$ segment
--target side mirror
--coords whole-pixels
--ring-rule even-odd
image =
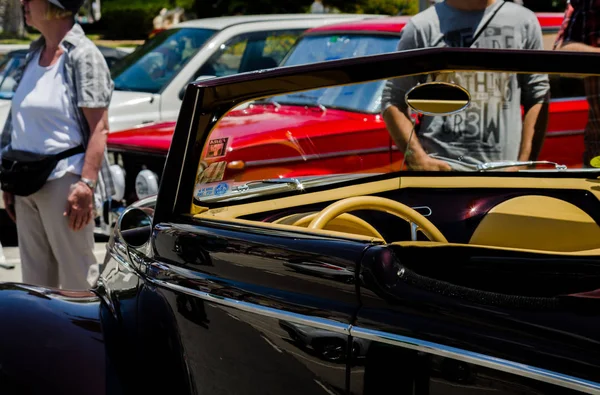
[[[138,248],[144,246],[150,240],[152,233],[152,216],[142,209],[137,207],[130,207],[124,211],[122,215],[119,218],[117,225],[117,231],[119,236],[129,247]]]
[[[425,115],[432,115],[437,116],[450,115],[461,111],[468,107],[471,99],[468,91],[459,85],[447,82],[428,82],[414,87],[406,93],[405,100],[409,107],[418,113]]]
[[[192,82],[197,82],[208,79],[216,78],[216,76],[212,75],[202,75],[198,77]],[[187,85],[183,87],[179,94],[179,99],[182,100],[184,99],[186,88],[187,90]]]

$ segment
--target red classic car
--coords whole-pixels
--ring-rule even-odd
[[[346,172],[350,169],[374,172],[400,170],[402,158],[391,139],[380,114],[380,104],[383,81],[297,93],[257,101],[228,113],[213,134],[213,152],[206,157],[221,165],[216,167],[217,177],[239,180],[260,178],[262,173],[270,175],[275,174],[285,177]],[[306,32],[281,64],[286,66],[377,54],[395,51],[401,32],[410,17],[391,17],[335,24],[312,29]],[[157,192],[158,182],[171,141],[175,123],[169,122],[142,126],[131,130],[111,134],[107,143],[114,162],[125,170],[125,200],[129,203]],[[550,75],[551,95],[549,126],[539,160],[549,160],[573,167],[582,167],[583,140],[582,135],[587,119],[587,105],[581,80]],[[550,49],[563,18],[561,13],[541,13],[537,16],[543,29],[546,50]],[[260,124],[261,134],[247,133],[247,129]]]

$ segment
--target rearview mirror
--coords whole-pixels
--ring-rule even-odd
[[[463,110],[470,104],[470,96],[467,90],[456,84],[445,82],[430,82],[415,86],[406,93],[405,100],[409,107],[418,113],[425,115],[437,115],[437,116],[454,114]]]
[[[126,210],[123,213],[119,218],[117,226],[118,235],[129,247],[138,248],[144,246],[150,239],[152,232],[152,217],[145,211],[137,207],[131,207]]]

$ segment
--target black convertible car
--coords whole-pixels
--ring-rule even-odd
[[[0,394],[7,394],[470,394],[600,394],[600,168],[570,169],[560,163],[536,160],[545,133],[550,73],[575,78],[600,78],[600,57],[594,54],[445,48],[410,51],[260,71],[202,81],[188,85],[157,196],[134,203],[121,216],[111,237],[98,284],[92,290],[59,290],[24,284],[0,284]],[[251,100],[276,97],[268,102],[279,111],[309,91],[328,87],[330,95],[342,95],[349,104],[377,85],[372,82],[398,78],[402,87],[398,103],[405,115],[401,129],[409,147],[420,140],[428,157],[451,164],[454,171],[423,171],[411,166],[413,149],[389,150],[394,159],[377,165],[381,153],[372,151],[368,139],[354,154],[337,155],[326,142],[290,134],[284,125],[266,141],[260,139],[260,121],[244,135],[213,137],[215,127],[231,109]],[[291,179],[278,176],[288,157],[299,158],[306,161],[327,161],[339,171],[332,175],[310,173]],[[306,107],[306,118],[317,124],[320,114],[338,111],[324,104]],[[238,147],[244,147],[245,163],[240,163]]]

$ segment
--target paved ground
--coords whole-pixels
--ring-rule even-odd
[[[8,268],[0,265],[0,282],[22,282],[21,271],[21,265],[18,247],[10,246],[5,246],[3,249],[6,259],[6,263],[9,267],[14,265],[14,268]],[[100,243],[96,243],[95,250],[95,254],[99,263],[103,262],[106,252],[106,243],[102,242]]]

